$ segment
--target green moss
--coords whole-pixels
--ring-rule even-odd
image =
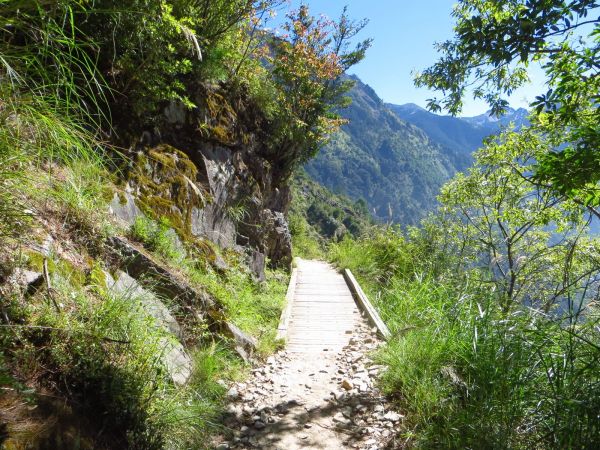
[[[156,220],[166,218],[183,241],[193,242],[194,238],[191,232],[192,213],[194,208],[202,208],[212,199],[207,191],[196,185],[192,186],[197,178],[198,170],[196,166],[185,153],[169,145],[163,144],[150,149],[144,153],[139,154],[134,169],[130,175],[130,179],[137,185],[140,191],[140,207],[148,216]]]
[[[176,163],[173,158],[169,155],[167,155],[157,149],[152,149],[147,153],[150,158],[166,167],[171,168],[176,168]]]
[[[124,192],[119,190],[118,192],[117,190],[117,194],[119,201],[120,205],[123,206],[127,204],[127,199]]]
[[[26,250],[22,253],[25,260],[25,264],[28,269],[41,273],[43,271],[43,267],[44,255],[36,251],[30,250]]]
[[[86,285],[87,280],[86,269],[80,269],[68,260],[62,258],[56,259],[48,257],[47,260],[48,271],[50,275],[57,275],[66,280],[72,285],[79,288]],[[43,268],[45,256],[37,251],[32,250],[28,250],[23,252],[25,266],[29,269],[41,273],[45,270]]]
[[[237,131],[238,118],[235,111],[228,101],[221,95],[215,92],[208,92],[205,100],[210,119],[209,123],[204,124],[200,127],[207,130],[209,135],[208,137],[225,145],[235,145],[238,140]],[[246,141],[250,140],[246,136]]]
[[[55,274],[63,278],[68,281],[70,285],[76,288],[80,288],[86,285],[87,279],[86,270],[79,269],[79,268],[69,261],[64,259],[60,259],[56,261],[49,259],[48,262],[48,270],[51,275]]]

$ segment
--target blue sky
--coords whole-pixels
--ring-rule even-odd
[[[369,25],[363,30],[362,38],[371,37],[375,40],[365,60],[349,71],[358,76],[373,88],[384,101],[398,104],[415,103],[421,106],[426,106],[426,99],[436,95],[432,92],[416,88],[413,83],[411,72],[421,70],[433,64],[437,59],[433,43],[449,39],[452,35],[453,19],[450,15],[456,0],[304,0],[303,3],[308,4],[313,14],[323,13],[332,18],[338,17],[344,5],[348,5],[349,16],[357,19],[366,18],[370,20]],[[538,69],[531,73],[533,83],[520,89],[509,99],[512,107],[524,107],[544,90],[542,72]],[[483,113],[487,108],[485,104],[466,97],[462,115],[471,116]],[[297,7],[301,0],[290,0],[291,8]]]

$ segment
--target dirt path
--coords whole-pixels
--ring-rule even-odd
[[[367,355],[381,343],[358,310],[342,276],[326,263],[311,261],[300,261],[286,349],[269,358],[265,366],[255,369],[250,380],[232,387],[228,394],[231,401],[226,425],[234,432],[231,439],[218,445],[218,449],[237,448],[284,449],[338,449],[347,448],[378,449],[392,446],[393,430],[401,424],[402,416],[391,410],[374,385],[374,380],[381,369],[370,361]]]

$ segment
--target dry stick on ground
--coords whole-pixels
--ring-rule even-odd
[[[61,312],[59,306],[54,297],[52,290],[50,278],[48,268],[48,261],[46,257],[44,257],[43,262],[43,274],[46,284],[47,291],[48,295],[52,302],[57,312]]]

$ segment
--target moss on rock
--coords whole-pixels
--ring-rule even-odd
[[[139,191],[140,206],[144,213],[155,219],[165,218],[177,232],[184,241],[193,242],[194,238],[191,232],[191,225],[193,208],[202,208],[211,201],[210,193],[196,183],[198,176],[198,169],[185,153],[169,145],[162,144],[137,154],[134,168],[130,176]]]

